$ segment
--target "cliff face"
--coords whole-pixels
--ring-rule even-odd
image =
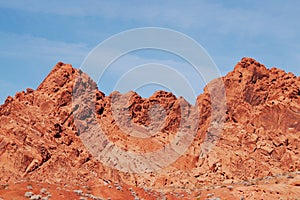
[[[235,67],[233,71],[209,84],[204,93],[198,97],[196,105],[190,105],[182,98],[177,98],[171,93],[159,91],[148,98],[143,98],[133,92],[122,94],[115,92],[107,96],[98,90],[96,85],[87,75],[67,64],[58,63],[36,90],[28,89],[8,98],[0,108],[0,179],[2,183],[24,180],[39,181],[62,184],[95,184],[104,179],[141,187],[163,188],[167,191],[179,188],[192,189],[276,175],[300,170],[299,142],[300,134],[300,78],[275,68],[270,69],[250,58],[243,58]],[[212,106],[212,101],[223,101],[219,95],[211,95],[211,91],[218,90],[219,82],[223,80],[226,97],[224,107]],[[176,150],[174,142],[180,132],[189,133],[178,140],[187,148]],[[143,159],[144,155],[146,161],[136,166],[137,158]],[[148,152],[158,152],[156,156],[147,158]],[[127,156],[125,160],[120,160],[120,156]],[[165,159],[159,159],[163,155],[167,155]],[[98,139],[105,136],[107,139]]]

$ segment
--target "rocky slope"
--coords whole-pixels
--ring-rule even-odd
[[[191,105],[182,98],[177,98],[171,93],[158,91],[149,98],[143,98],[133,92],[122,94],[115,92],[107,96],[98,90],[96,85],[87,75],[67,64],[58,63],[39,87],[35,90],[29,89],[6,99],[5,104],[0,107],[0,183],[4,184],[22,181],[31,181],[62,185],[101,187],[111,182],[124,188],[135,187],[138,195],[146,199],[159,198],[161,194],[167,194],[169,198],[201,198],[207,189],[220,191],[222,196],[231,191],[232,196],[222,197],[228,199],[244,196],[249,198],[251,193],[258,194],[263,191],[265,177],[276,180],[270,187],[275,191],[264,198],[270,198],[289,195],[300,196],[298,179],[300,168],[299,158],[300,132],[300,78],[275,68],[270,69],[250,58],[243,58],[235,67],[233,71],[209,84],[197,99],[196,105]],[[237,190],[232,190],[221,191],[229,185],[243,185]],[[283,179],[288,172],[297,182]],[[278,187],[281,179],[285,187]],[[145,191],[149,192],[149,196],[145,196]],[[251,196],[256,199],[262,196]],[[254,187],[255,183],[262,186]]]

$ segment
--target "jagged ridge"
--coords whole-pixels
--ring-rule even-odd
[[[96,121],[105,131],[110,141],[125,150],[145,152],[159,149],[174,138],[180,122],[180,100],[170,93],[162,91],[158,91],[149,98],[143,98],[134,92],[126,94],[112,93],[108,97],[98,90],[96,84],[87,75],[67,64],[58,63],[39,87],[35,90],[29,89],[25,92],[18,93],[13,97],[8,97],[0,109],[0,158],[0,182],[9,182],[27,179],[63,184],[82,184],[90,182],[94,184],[103,179],[112,180],[122,183],[144,187],[164,188],[186,188],[190,189],[232,181],[239,181],[292,171],[298,171],[300,167],[299,161],[300,107],[300,78],[275,68],[270,69],[250,58],[243,58],[235,67],[233,71],[221,78],[225,85],[227,107],[223,132],[219,137],[215,147],[205,157],[201,157],[202,145],[206,137],[212,132],[208,130],[212,121],[211,114],[212,110],[210,95],[207,89],[197,99],[196,105],[199,109],[200,117],[196,136],[193,142],[184,155],[171,165],[157,172],[142,174],[133,174],[123,173],[108,167],[97,161],[85,147],[79,137],[81,131],[89,130],[89,124],[93,122],[91,112],[82,110],[81,115],[82,121],[75,127],[72,102],[73,87],[76,82],[76,78],[81,77],[83,81],[91,90],[95,90],[95,101]],[[113,97],[121,98],[125,96],[130,98],[128,109],[133,123],[147,127],[151,125],[148,110],[152,105],[159,104],[165,109],[165,122],[161,128],[160,133],[154,136],[155,140],[147,140],[130,137],[122,132],[115,120],[110,106]],[[193,110],[192,106],[186,103],[184,107],[188,110]],[[82,91],[86,88],[77,87]]]

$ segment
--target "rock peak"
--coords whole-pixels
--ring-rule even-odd
[[[266,68],[265,66],[254,59],[249,57],[243,57],[240,62],[237,63],[234,69],[234,71],[239,71],[241,69],[246,69],[252,71],[260,69],[261,70],[265,70]]]
[[[198,97],[196,105],[190,105],[182,98],[177,98],[170,92],[158,91],[148,98],[141,98],[135,91],[124,94],[115,91],[107,97],[96,88],[96,84],[85,74],[65,63],[59,62],[36,90],[29,89],[25,92],[17,93],[15,97],[9,97],[4,105],[0,106],[0,184],[18,182],[25,179],[31,181],[46,181],[52,184],[86,186],[92,182],[92,186],[104,184],[102,180],[108,180],[144,193],[144,190],[137,188],[164,188],[160,191],[183,188],[192,190],[207,187],[221,186],[225,183],[241,183],[245,180],[264,180],[263,177],[294,171],[300,171],[299,159],[300,151],[299,145],[300,129],[300,79],[281,70],[269,69],[252,58],[243,58],[228,75],[219,79],[224,81],[227,107],[225,111],[213,107],[210,99],[219,97],[210,94],[207,90]],[[142,155],[158,151],[169,145],[174,147],[188,141],[190,134],[178,140],[180,133],[195,133],[192,142],[173,163],[155,172],[136,174],[131,171],[127,173],[115,169],[110,163],[110,156],[105,163],[95,158],[81,139],[85,137],[91,142],[90,147],[101,150],[116,146],[121,150],[116,153],[132,152]],[[74,101],[74,93],[83,94],[87,91],[95,92],[94,99],[91,95]],[[295,187],[291,185],[282,189],[282,194],[291,194],[287,190],[299,191],[297,183]],[[107,140],[99,142],[103,135],[97,135],[99,131],[93,126],[98,123]],[[249,194],[252,188],[248,187],[242,191]],[[144,139],[135,133],[146,133]],[[121,162],[126,161],[130,156],[125,159],[113,159]],[[192,194],[186,199],[192,199],[198,194]],[[220,126],[222,131],[218,136],[216,132]],[[73,90],[79,78],[77,89]],[[170,156],[166,150],[163,156]],[[269,199],[274,199],[279,196],[273,196]],[[0,195],[5,191],[0,189]],[[132,198],[128,196],[121,199]],[[295,198],[300,196],[299,192]]]
[[[58,62],[51,71],[41,84],[39,86],[37,90],[46,90],[50,89],[51,90],[47,92],[51,92],[56,91],[63,87],[64,85],[68,83],[73,82],[78,75],[78,70],[74,68],[73,68],[71,64],[66,64],[62,62]]]

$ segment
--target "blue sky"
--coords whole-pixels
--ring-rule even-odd
[[[115,34],[129,29],[145,27],[160,27],[173,29],[189,36],[203,46],[210,55],[223,75],[232,70],[235,64],[243,57],[252,57],[269,67],[275,66],[300,76],[300,26],[299,22],[300,16],[300,1],[295,0],[285,1],[275,0],[247,1],[229,0],[223,1],[219,0],[177,1],[107,1],[85,0],[60,1],[56,0],[48,1],[29,0],[25,1],[12,1],[0,0],[0,62],[1,66],[0,81],[0,103],[3,103],[8,94],[13,96],[17,91],[23,91],[28,87],[33,88],[37,87],[58,61],[69,63],[78,68],[91,50],[102,41]],[[134,56],[143,59],[167,60],[169,64],[178,61],[172,57],[143,53]],[[199,94],[203,91],[199,85]]]

